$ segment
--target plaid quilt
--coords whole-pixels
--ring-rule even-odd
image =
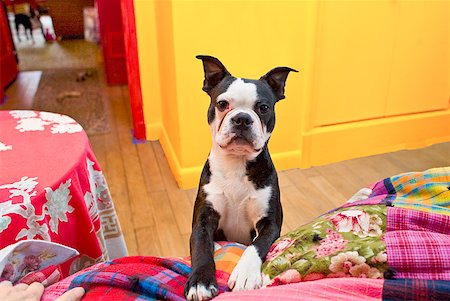
[[[220,296],[216,300],[295,300],[300,298],[314,300],[450,300],[450,167],[433,169],[420,173],[408,173],[388,178],[369,186],[370,193],[367,198],[356,199],[283,236],[274,243],[262,270],[267,287],[259,290],[235,293],[227,292],[227,280],[244,249],[241,245],[232,243],[224,244],[215,252],[215,257]],[[189,258],[126,257],[95,265],[47,287],[42,301],[53,300],[71,287],[82,286],[88,291],[83,300],[184,300],[183,289],[190,271]]]
[[[70,288],[83,286],[88,292],[82,300],[121,300],[125,301],[140,300],[185,300],[183,292],[187,279],[191,271],[189,258],[162,258],[147,256],[134,256],[121,258],[92,266],[48,287],[41,301],[54,300]],[[246,247],[236,243],[230,243],[218,242],[214,256],[216,264],[216,276],[220,292],[229,291],[227,284],[228,278]]]

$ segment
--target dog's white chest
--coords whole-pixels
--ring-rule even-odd
[[[206,199],[220,215],[219,225],[219,229],[222,229],[228,241],[236,241],[245,244],[251,244],[251,231],[256,228],[256,223],[267,214],[268,206],[272,191],[270,186],[260,189],[255,189],[254,185],[248,180],[244,173],[238,170],[234,170],[230,173],[226,174],[216,173],[212,173],[209,183],[202,188],[208,194]]]

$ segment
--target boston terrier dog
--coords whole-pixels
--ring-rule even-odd
[[[194,208],[190,249],[192,264],[192,271],[185,287],[185,295],[188,300],[207,300],[215,296],[218,292],[213,255],[214,249],[214,241],[234,241],[248,245],[230,277],[227,285],[234,291],[256,289],[262,285],[261,266],[273,242],[279,237],[282,223],[282,212],[277,174],[268,151],[267,144],[275,125],[274,105],[284,97],[285,82],[289,73],[296,70],[286,67],[278,67],[270,71],[258,80],[243,79],[232,76],[218,59],[210,56],[198,55],[198,59],[202,60],[205,76],[203,90],[212,98],[208,111],[208,121],[212,134],[212,148],[201,175],[198,192]]]

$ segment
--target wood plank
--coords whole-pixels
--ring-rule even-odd
[[[328,201],[328,204],[332,206],[327,211],[335,207],[337,207],[343,205],[347,199],[346,197],[337,190],[322,176],[318,175],[319,176],[310,177],[309,180],[325,197]]]
[[[138,154],[141,165],[143,171],[145,182],[147,186],[147,191],[151,193],[152,192],[164,191],[165,187],[159,166],[151,143],[149,142],[143,144],[139,144],[135,146],[137,146]]]
[[[308,177],[304,174],[305,170],[293,169],[286,172],[287,175],[291,180],[299,191],[307,198],[307,202],[314,203],[316,207],[318,207],[322,212],[328,211],[330,207],[328,197],[323,193],[309,181]]]
[[[155,215],[156,222],[155,226],[156,232],[153,233],[154,237],[159,239],[159,243],[161,248],[161,253],[155,255],[162,256],[184,256],[188,254],[188,250],[181,234],[174,220],[175,217],[173,212],[167,192],[161,191],[163,192],[155,192],[150,194],[150,198],[152,199],[153,211],[159,213]]]
[[[192,218],[193,206],[191,202],[183,191],[184,190],[179,189],[174,177],[171,173],[169,166],[161,146],[159,143],[151,142],[155,153],[162,176],[165,188],[169,198],[173,211],[173,217],[175,220],[181,234],[190,234],[192,226]]]
[[[126,177],[126,172],[124,165],[122,154],[117,133],[117,120],[115,111],[111,110],[111,133],[105,134],[105,147],[107,150],[105,157],[107,167],[105,174],[112,198],[113,199],[128,249],[130,255],[136,255],[139,253],[138,248],[138,242],[136,238],[135,228],[132,216],[132,209],[130,205],[128,191],[128,186],[124,184]],[[109,101],[115,96],[109,93],[106,88],[105,95]],[[94,149],[94,153],[98,150]]]
[[[426,155],[430,157],[434,157],[439,160],[439,161],[440,166],[450,166],[450,143],[442,143],[440,144],[432,145],[432,146],[422,149],[422,150]]]
[[[362,184],[360,188],[366,187],[367,186],[374,182],[379,180],[383,177],[377,173],[376,169],[375,169],[367,163],[367,159],[365,158],[358,158],[356,159],[349,160],[345,162],[347,167],[349,168],[355,173],[364,181],[360,184]]]
[[[138,239],[138,250],[137,254],[144,256],[162,256],[163,252],[161,246],[160,241],[155,234],[158,230],[154,227],[139,227],[135,229],[135,235]]]
[[[198,187],[195,188],[186,190],[184,190],[184,191],[187,196],[187,197],[190,202],[192,206],[194,206],[198,191]]]
[[[189,255],[190,257],[190,234],[183,234],[181,235],[182,239],[183,244],[184,242],[185,247],[188,252],[186,255],[186,256]]]
[[[278,176],[279,184],[280,188],[283,188],[292,185],[292,182],[286,174],[286,172],[284,171],[280,171],[278,172]]]
[[[387,159],[401,167],[405,171],[423,171],[430,168],[440,166],[442,162],[437,161],[431,156],[421,154],[417,151],[405,150],[400,151],[387,154]]]
[[[283,208],[284,215],[286,219],[290,220],[289,224],[293,230],[304,224],[309,222],[316,217],[332,208],[333,206],[329,204],[325,204],[325,208],[328,210],[323,210],[321,207],[317,206],[317,201],[316,201],[308,196],[308,198],[297,186],[290,186],[283,189],[282,193],[286,200],[292,204],[291,211],[287,209]]]
[[[281,198],[281,202],[283,210],[283,222],[282,226],[281,233],[285,233],[295,228],[298,224],[297,211],[295,207],[290,200],[291,199],[288,199],[284,193],[280,193]]]
[[[42,71],[28,71],[26,72],[19,72],[18,76],[16,80],[5,92],[8,98],[5,104],[0,107],[0,109],[5,110],[12,110],[16,109],[25,110],[31,109],[33,104],[34,96],[38,87],[42,73]]]
[[[330,183],[347,199],[354,195],[363,185],[361,179],[350,170],[346,168],[345,164],[336,163],[334,164],[326,165],[324,166],[314,167],[319,173],[322,176]]]
[[[88,137],[95,156],[104,174],[107,170],[107,164],[106,155],[107,151],[106,146],[106,135],[92,135]]]
[[[129,118],[123,108],[123,102],[121,100],[122,94],[120,88],[116,87],[111,87],[111,97],[118,99],[113,102],[113,109],[116,119],[116,130],[124,167],[125,173],[125,180],[128,190],[128,196],[132,214],[133,224],[137,227],[150,227],[154,226],[154,222],[152,206],[148,203],[149,197],[146,189],[144,177],[136,147],[136,146],[132,144],[132,136],[129,130]]]

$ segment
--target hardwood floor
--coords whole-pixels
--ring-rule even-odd
[[[144,144],[132,144],[131,125],[128,92],[125,86],[106,87],[102,88],[107,98],[112,129],[111,133],[89,137],[93,148],[106,177],[119,217],[128,247],[130,255],[183,256],[188,254],[192,211],[197,189],[183,190],[179,189],[172,175],[159,142],[148,142]],[[283,233],[311,220],[318,215],[341,204],[358,190],[374,181],[399,173],[411,171],[421,171],[429,168],[450,165],[450,142],[414,150],[407,150],[362,158],[306,169],[295,169],[279,172],[279,176],[284,214]],[[5,92],[10,98],[0,109],[30,109],[41,73],[37,72],[22,72],[15,83]]]

